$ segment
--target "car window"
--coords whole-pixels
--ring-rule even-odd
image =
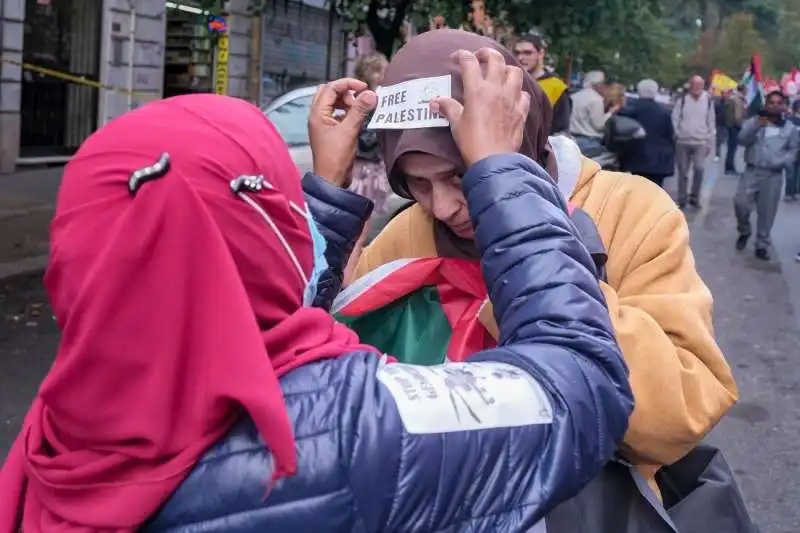
[[[305,146],[309,144],[307,123],[313,96],[310,95],[297,98],[286,103],[270,111],[267,115],[279,132],[289,147]]]

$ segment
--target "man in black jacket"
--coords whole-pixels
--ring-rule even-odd
[[[553,109],[553,117],[551,134],[568,131],[571,111],[571,101],[567,90],[568,86],[552,71],[546,68],[545,61],[547,54],[547,47],[542,37],[537,35],[524,35],[519,37],[514,47],[515,56],[523,67],[538,81],[540,86],[547,95]]]

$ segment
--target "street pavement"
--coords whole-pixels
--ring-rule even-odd
[[[42,266],[46,261],[48,229],[61,176],[62,169],[58,167],[46,167],[21,171],[16,173],[0,176],[0,250],[0,279],[10,275],[19,270],[26,270],[30,264]]]
[[[712,162],[704,189],[701,209],[687,213],[692,235],[692,245],[699,271],[715,296],[715,325],[718,342],[729,360],[740,387],[741,401],[712,433],[708,439],[723,449],[739,480],[750,510],[764,533],[795,533],[800,531],[800,506],[796,505],[795,480],[800,479],[800,342],[797,311],[800,307],[800,264],[793,259],[800,246],[800,204],[783,203],[774,232],[775,258],[769,264],[756,260],[751,246],[742,253],[733,249],[736,236],[732,205],[737,177],[720,175],[718,164]],[[38,274],[0,281],[0,457],[4,457],[41,379],[48,369],[57,345],[57,333]],[[37,185],[28,183],[29,190],[18,190],[19,194],[44,199],[48,193],[36,191]],[[667,180],[666,189],[672,191],[675,186],[675,178]]]

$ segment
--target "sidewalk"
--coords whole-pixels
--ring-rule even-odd
[[[49,224],[53,215],[54,207],[63,167],[48,167],[18,171],[14,173],[0,175],[0,238],[0,279],[17,274],[44,269],[47,261]]]

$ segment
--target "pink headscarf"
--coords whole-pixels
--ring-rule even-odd
[[[99,530],[121,532],[135,531],[170,496],[202,455],[241,415],[250,415],[274,457],[274,477],[293,475],[297,468],[292,428],[277,380],[281,375],[310,362],[362,349],[355,335],[322,310],[301,307],[304,282],[276,235],[258,211],[231,192],[230,181],[241,175],[263,175],[272,186],[249,195],[271,217],[309,275],[314,256],[306,219],[289,207],[306,205],[297,171],[279,134],[258,109],[242,101],[213,95],[192,95],[151,103],[118,119],[88,138],[66,170],[51,231],[52,252],[46,283],[62,337],[56,361],[43,384],[0,475],[0,533],[85,532]],[[172,168],[131,195],[127,187],[132,172],[155,162],[166,151]]]

